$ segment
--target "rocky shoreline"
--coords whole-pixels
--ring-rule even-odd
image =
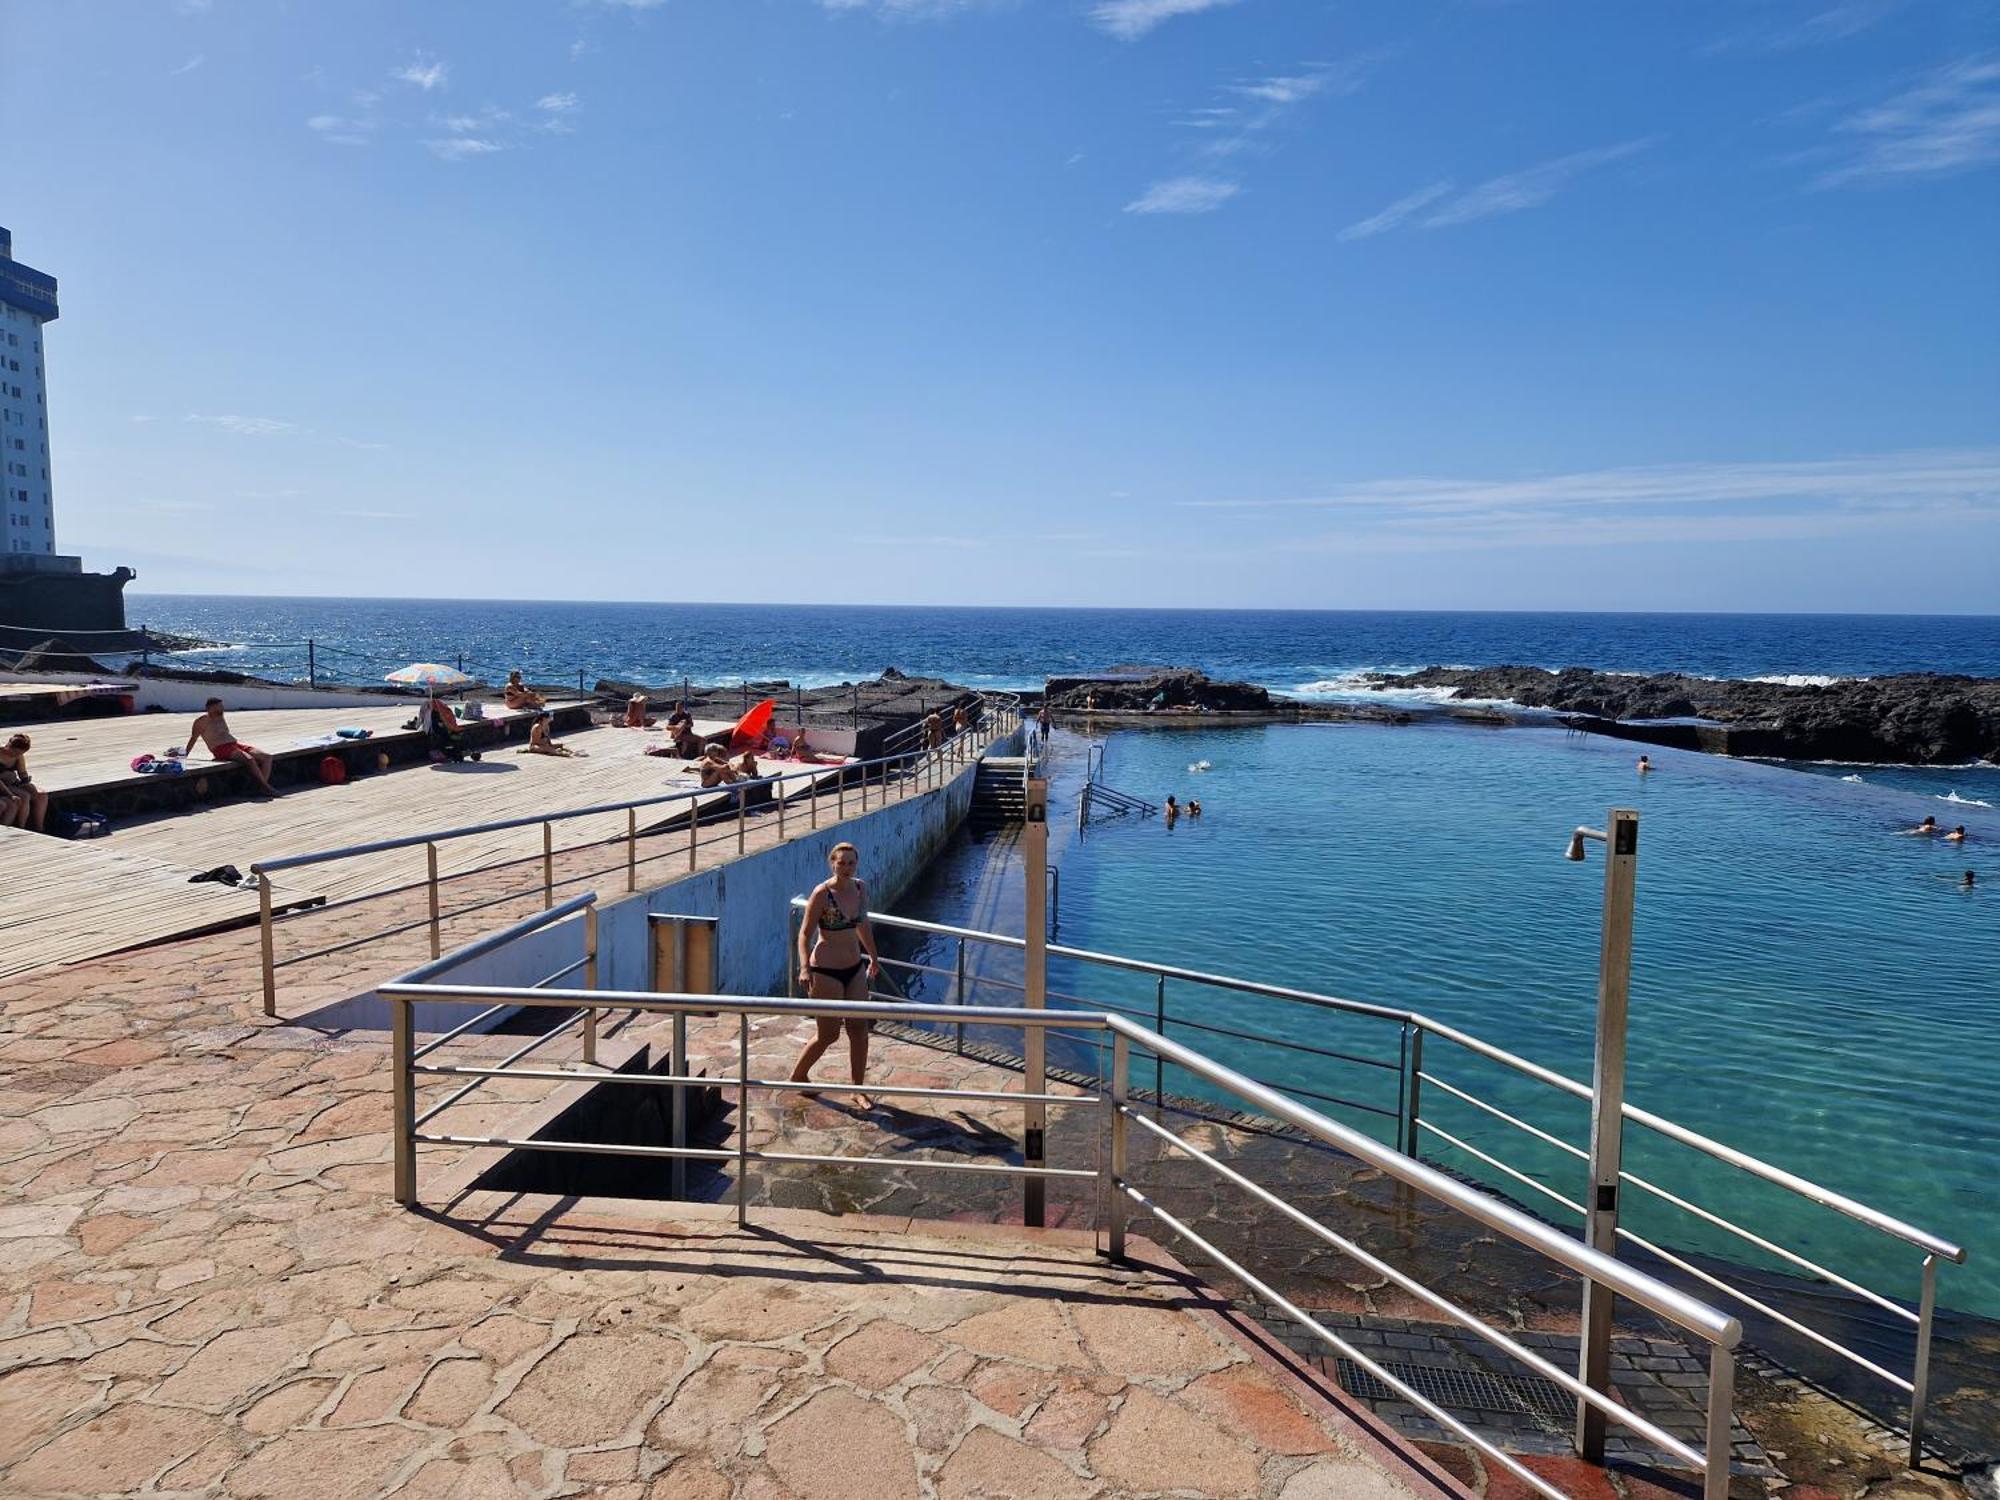
[[[1152,726],[1341,720],[1407,724],[1438,717],[1491,724],[1545,721],[1552,715],[1574,726],[1635,741],[1737,756],[1884,764],[1947,765],[2000,762],[2000,678],[1912,674],[1811,683],[1713,679],[1678,674],[1630,675],[1570,666],[1559,671],[1512,665],[1481,668],[1430,667],[1409,674],[1369,673],[1366,686],[1384,694],[1383,702],[1309,702],[1273,694],[1252,683],[1216,681],[1191,668],[1128,668],[1049,680],[1043,700],[1063,720],[1135,720]],[[1400,701],[1387,695],[1414,689],[1442,695],[1433,703]]]
[[[1578,718],[1588,726],[1632,738],[1734,754],[1793,759],[1938,765],[2000,760],[2000,679],[1924,674],[1842,679],[1823,684],[1721,680],[1673,674],[1631,677],[1572,666],[1556,672],[1534,667],[1502,666],[1470,669],[1433,667],[1409,674],[1370,674],[1371,683],[1382,690],[1449,689],[1453,700],[1493,700]]]

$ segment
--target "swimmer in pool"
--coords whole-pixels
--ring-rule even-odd
[[[1962,843],[1966,841],[1967,835],[1965,825],[1957,825],[1948,833],[1942,835],[1943,840],[1947,842]]]
[[[1976,884],[1976,876],[1973,870],[1969,869],[1964,872],[1961,884],[1962,888],[1968,890],[1974,889]]]
[[[1637,772],[1642,775],[1649,774],[1653,768],[1647,755],[1643,754],[1639,757],[1636,767]]]
[[[1917,826],[1902,831],[1908,834],[1925,836],[1934,835],[1939,831],[1936,825],[1936,820],[1934,816],[1927,815]]]

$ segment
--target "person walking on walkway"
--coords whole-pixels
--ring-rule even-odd
[[[858,851],[854,844],[842,841],[829,851],[830,877],[811,892],[799,930],[798,977],[811,999],[867,1000],[871,983],[880,972],[865,883],[857,879]],[[851,1074],[859,1104],[871,1109],[873,1101],[861,1088],[865,1081],[871,1023],[864,1020],[816,1017],[816,1034],[800,1056],[790,1076],[793,1082],[807,1082],[812,1069],[844,1028],[847,1034]]]

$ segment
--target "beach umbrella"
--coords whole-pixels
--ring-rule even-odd
[[[470,676],[448,665],[431,662],[418,662],[386,675],[384,680],[393,683],[409,685],[421,685],[433,688],[461,685],[473,681]]]

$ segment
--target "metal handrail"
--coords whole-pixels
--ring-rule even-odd
[[[1885,1382],[1910,1398],[1910,1461],[1919,1457],[1924,1427],[1938,1262],[1964,1263],[1966,1249],[1929,1231],[1627,1102],[1622,1102],[1622,1118],[1711,1159],[1921,1251],[1915,1311],[1792,1249],[1626,1170],[1619,1180],[1756,1248],[1916,1325],[1911,1375],[1907,1379],[1747,1291],[1621,1227],[1618,1236]],[[1586,1159],[1589,1153],[1426,1069],[1422,1050],[1427,1033],[1581,1101],[1592,1099],[1589,1086],[1419,1011],[1352,1000],[1081,949],[1050,945],[1048,955],[1154,977],[1156,1027],[1169,1021],[1165,986],[1169,979],[1398,1023],[1403,1041],[1396,1133],[1403,1156],[1415,1158],[1427,1134],[1576,1216],[1588,1218],[1584,1205],[1421,1114],[1426,1084],[1568,1155]],[[960,999],[965,991],[964,945],[971,941],[1014,951],[1026,947],[1022,938],[877,913],[875,923],[954,940],[961,950],[956,975]],[[1294,1092],[1387,1116],[1388,1110],[1301,1089]],[[1155,1054],[1155,1096],[1163,1091],[1165,1057]],[[971,981],[1017,988],[1008,980],[974,974]],[[1258,1036],[1261,1044],[1293,1051],[1283,1038]],[[1187,1029],[1222,1030],[1191,1022],[1176,1022]]]
[[[625,843],[627,890],[638,889],[638,808],[688,803],[688,862],[693,870],[705,799],[724,789],[693,787],[647,797],[478,823],[263,860],[250,866],[257,880],[264,1014],[277,1015],[277,969],[309,958],[356,947],[428,924],[433,957],[442,953],[438,845],[451,841],[537,825],[543,829],[542,887],[545,904],[555,905],[553,827],[558,823],[622,812],[626,815],[625,835],[587,842]],[[273,873],[349,858],[425,846],[427,850],[426,879],[398,888],[429,887],[429,917],[345,941],[318,952],[276,959],[274,929],[276,918]],[[804,781],[811,792],[810,827],[819,826],[822,781],[833,780],[838,818],[846,817],[849,778],[857,772],[862,812],[867,812],[869,787],[878,787],[885,798],[891,780],[926,781],[932,789],[945,783],[948,767],[971,763],[987,745],[1010,731],[1011,710],[997,709],[983,715],[981,724],[938,747],[816,766],[725,784],[734,791],[735,835],[739,852],[743,852],[751,794],[766,790],[776,810],[780,838],[784,836],[789,785]],[[447,914],[453,917],[522,897],[504,896]],[[530,854],[459,874],[481,873],[536,858]],[[727,795],[708,804],[728,806]]]
[[[583,1151],[595,1154],[736,1162],[735,1203],[739,1223],[748,1224],[748,1173],[751,1162],[977,1171],[1035,1179],[1095,1179],[1099,1185],[1111,1257],[1124,1260],[1128,1204],[1136,1204],[1306,1327],[1541,1494],[1565,1500],[1561,1491],[1329,1329],[1127,1180],[1127,1127],[1134,1121],[1253,1197],[1418,1294],[1426,1303],[1555,1381],[1586,1403],[1702,1473],[1704,1500],[1723,1500],[1727,1495],[1738,1320],[1554,1229],[1511,1205],[1299,1104],[1229,1068],[1113,1013],[774,998],[701,994],[395,982],[381,988],[393,1009],[394,1171],[397,1201],[415,1207],[419,1145]],[[1160,1054],[1261,1112],[1345,1153],[1669,1322],[1708,1345],[1711,1359],[1704,1448],[1698,1451],[1603,1392],[1593,1390],[1501,1331],[1384,1262],[1193,1144],[1146,1120],[1127,1104],[1130,1049],[1134,1046]],[[850,1020],[922,1019],[1102,1031],[1113,1039],[1108,1094],[1072,1096],[900,1086],[899,1093],[1080,1106],[1107,1120],[1112,1146],[1096,1170],[890,1157],[833,1155],[749,1149],[747,1101],[750,1088],[801,1088],[790,1080],[755,1079],[750,1075],[749,1024],[752,1016]],[[736,1016],[739,1070],[735,1077],[671,1076],[555,1069],[421,1065],[414,1055],[412,1009],[417,1002],[484,1000],[677,1015]],[[535,1076],[554,1081],[636,1085],[734,1087],[738,1094],[737,1150],[421,1133],[418,1127],[445,1106],[416,1114],[415,1081],[419,1073],[486,1077]]]

